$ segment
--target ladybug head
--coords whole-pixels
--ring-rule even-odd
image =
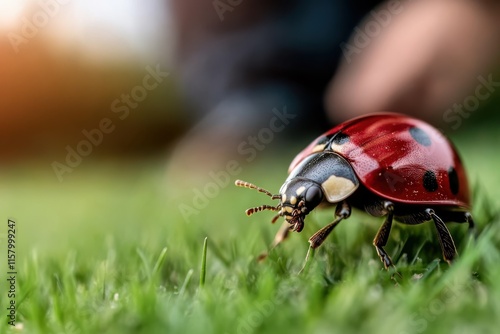
[[[297,177],[287,181],[280,189],[280,194],[274,195],[262,188],[256,186],[250,183],[238,180],[234,183],[238,186],[255,189],[268,195],[273,199],[279,199],[280,203],[276,206],[265,205],[245,210],[248,216],[260,211],[267,210],[278,211],[278,214],[272,219],[272,223],[276,222],[278,218],[284,216],[286,221],[291,225],[290,228],[294,231],[301,232],[304,226],[304,219],[307,214],[314,209],[317,205],[321,203],[324,197],[322,187],[315,182],[305,178]]]

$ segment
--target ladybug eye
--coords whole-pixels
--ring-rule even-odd
[[[323,198],[323,194],[322,189],[318,186],[313,186],[309,187],[305,195],[305,198],[306,204],[310,210],[315,207],[321,202]]]

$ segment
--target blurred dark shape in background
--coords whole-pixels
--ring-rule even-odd
[[[177,44],[176,42],[177,58],[176,68],[179,72],[183,90],[195,119],[209,115],[214,126],[219,123],[227,123],[228,118],[233,119],[231,126],[245,123],[249,128],[252,121],[264,125],[267,120],[265,116],[275,107],[286,105],[297,112],[300,119],[294,122],[297,129],[309,128],[313,130],[324,129],[329,124],[323,105],[323,98],[327,84],[332,78],[342,51],[339,45],[348,39],[355,25],[378,1],[285,0],[263,1],[210,1],[189,0],[185,1],[172,1],[172,17],[176,26]],[[234,103],[230,103],[230,110],[225,110],[224,101],[242,101],[242,108],[237,108]]]

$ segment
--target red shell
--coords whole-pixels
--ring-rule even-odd
[[[449,205],[470,208],[469,188],[464,168],[454,147],[440,132],[425,122],[396,113],[377,113],[352,119],[333,128],[316,139],[293,160],[289,168],[289,172],[308,155],[321,151],[332,151],[338,153],[349,161],[360,181],[367,189],[380,196],[393,201],[410,204]]]

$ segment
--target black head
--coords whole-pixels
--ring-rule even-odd
[[[313,181],[305,178],[296,177],[289,180],[280,188],[280,215],[284,216],[287,222],[291,224],[293,230],[299,232],[303,229],[305,216],[315,208],[322,202],[324,197],[323,190],[320,185]]]
[[[273,199],[279,199],[280,201],[277,206],[264,205],[246,210],[247,215],[252,215],[253,213],[265,210],[279,211],[277,215],[273,218],[272,223],[276,222],[279,217],[283,216],[290,225],[291,229],[298,232],[302,231],[304,224],[304,219],[306,215],[322,202],[324,197],[323,190],[320,185],[315,182],[305,178],[297,177],[286,181],[280,190],[280,194],[274,195],[268,191],[247,182],[238,180],[234,183],[238,186],[255,189],[268,195]]]

